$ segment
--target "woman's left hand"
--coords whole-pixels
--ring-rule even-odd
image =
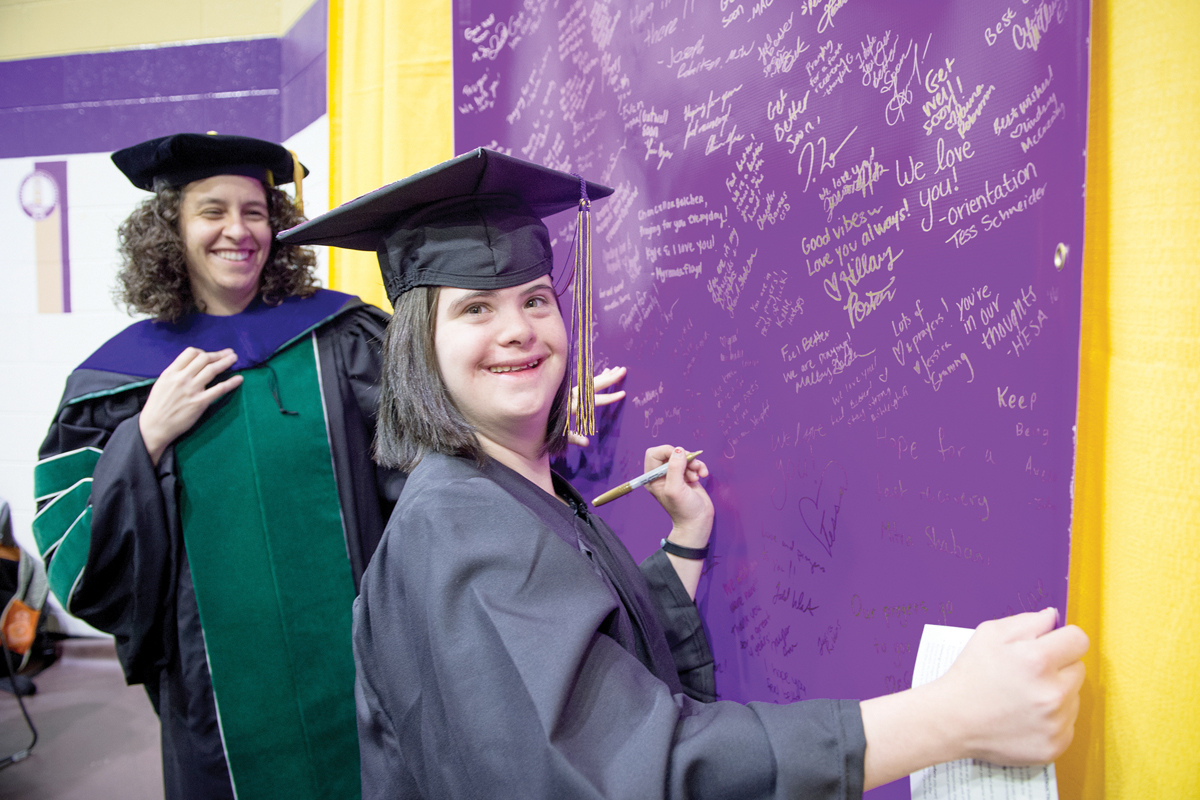
[[[692,548],[702,548],[707,545],[712,528],[714,513],[713,504],[701,481],[709,475],[706,464],[697,458],[688,463],[683,448],[661,445],[646,450],[644,470],[648,471],[669,463],[666,477],[650,482],[646,487],[660,503],[672,518],[673,527],[668,539],[679,545]]]
[[[620,382],[625,376],[627,371],[625,367],[609,367],[594,376],[595,400],[595,406],[603,406],[617,402],[624,398],[626,393],[622,390],[601,394],[600,392]],[[569,443],[584,447],[588,446],[590,440],[582,434],[568,433]],[[572,415],[578,411],[578,386],[572,389],[570,401]]]

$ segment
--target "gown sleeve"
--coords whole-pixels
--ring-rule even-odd
[[[862,793],[864,741],[857,701],[808,701],[791,705],[702,703],[672,692],[633,655],[600,631],[620,607],[613,593],[593,571],[585,558],[489,480],[442,480],[409,484],[364,581],[354,617],[358,709],[364,797],[685,798],[858,798]]]
[[[146,386],[62,406],[41,448],[35,479],[40,506],[34,533],[48,561],[52,587],[68,612],[113,635],[127,682],[153,684],[169,656],[165,643],[171,639],[179,542],[174,448],[169,446],[155,469],[145,448],[138,425],[139,414],[150,388]]]
[[[716,701],[714,659],[697,606],[680,581],[676,572],[663,550],[658,549],[640,564],[640,569],[650,589],[651,596],[667,639],[683,689],[690,697],[701,702],[710,703]]]
[[[322,362],[322,377],[327,397],[328,429],[337,477],[339,495],[347,529],[347,543],[356,588],[381,536],[387,520],[404,486],[406,474],[376,465],[372,457],[379,399],[379,382],[382,366],[382,342],[389,316],[380,309],[364,304],[336,320],[319,338]]]

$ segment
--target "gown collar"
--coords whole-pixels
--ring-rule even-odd
[[[145,378],[156,378],[188,346],[212,352],[231,347],[239,358],[230,371],[246,369],[263,363],[287,344],[345,309],[359,303],[354,296],[320,288],[313,296],[307,298],[289,297],[276,306],[267,305],[259,296],[241,313],[229,316],[216,316],[198,313],[189,314],[177,323],[145,320],[132,324],[109,340],[84,361],[77,369],[97,370]]]
[[[627,615],[628,624],[618,621],[606,632],[668,686],[673,694],[681,692],[682,688],[658,613],[648,592],[644,578],[619,539],[597,515],[589,515],[582,497],[568,482],[556,473],[552,473],[556,491],[568,501],[566,505],[510,468],[489,457],[481,472],[498,484],[544,522],[547,516],[556,517],[567,524],[547,524],[561,540],[574,550],[585,544],[590,552],[593,567],[612,589]]]

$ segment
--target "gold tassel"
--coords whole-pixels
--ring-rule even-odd
[[[289,150],[293,161],[293,180],[295,184],[295,194],[294,205],[299,212],[303,214],[303,194],[302,183],[304,175],[304,169],[300,162],[297,154],[293,151]]]
[[[593,341],[592,262],[590,203],[584,191],[580,201],[576,229],[575,270],[573,295],[576,333],[576,371],[575,378],[577,415],[573,429],[568,421],[570,431],[585,436],[595,436],[595,403]]]

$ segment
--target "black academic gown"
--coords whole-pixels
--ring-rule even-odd
[[[569,507],[494,460],[481,468],[469,459],[431,455],[412,473],[355,600],[354,641],[357,675],[356,690],[364,798],[856,798],[862,794],[865,741],[857,702],[816,700],[787,705],[698,701],[712,698],[712,660],[697,611],[661,550],[639,568],[619,540],[564,481],[555,481]]]
[[[137,323],[102,348],[69,377],[63,399],[40,451],[40,468],[56,455],[93,447],[101,451],[91,478],[91,539],[86,565],[68,600],[71,612],[99,629],[113,634],[128,684],[143,683],[161,720],[165,793],[167,798],[233,798],[206,660],[205,642],[180,522],[179,477],[173,445],[167,449],[156,468],[151,462],[138,429],[138,416],[153,383],[144,374],[161,372],[161,361],[182,350],[180,331],[191,330],[187,321],[165,329],[158,323]],[[314,334],[320,357],[320,380],[349,563],[356,588],[405,480],[401,474],[375,467],[371,457],[378,393],[382,338],[388,315],[349,296],[323,290],[310,300],[290,299],[277,309],[254,306],[263,319],[237,332],[238,369],[269,362],[278,344]],[[150,364],[139,368],[137,350],[144,347]],[[194,345],[213,350],[223,343],[201,341]],[[313,642],[314,649],[330,644]]]

